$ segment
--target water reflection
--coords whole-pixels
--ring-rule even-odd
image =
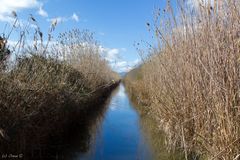
[[[152,158],[158,160],[184,160],[185,158],[183,153],[180,149],[179,151],[177,150],[174,152],[170,152],[167,150],[167,146],[165,144],[165,137],[163,132],[158,129],[158,125],[154,119],[150,116],[144,107],[147,107],[145,106],[141,106],[135,102],[137,101],[132,97],[131,96],[131,100],[132,104],[136,110],[140,117],[140,123],[142,134],[144,135],[145,139],[149,145],[152,153]]]
[[[62,123],[58,123],[59,127],[50,123],[48,124],[44,123],[40,126],[31,126],[29,127],[23,126],[17,129],[11,137],[11,141],[1,141],[0,146],[0,156],[3,155],[9,156],[14,155],[21,155],[25,159],[74,159],[79,153],[83,153],[88,151],[94,138],[98,128],[102,122],[104,118],[104,114],[110,101],[111,97],[109,97],[102,106],[95,106],[89,107],[90,109],[84,111],[84,115],[82,110],[72,112],[68,115],[64,115],[61,117],[67,119]]]
[[[141,129],[139,123],[139,117],[137,113],[131,104],[125,92],[124,86],[120,85],[117,93],[112,99],[109,105],[109,108],[106,113],[103,121],[96,136],[95,143],[92,144],[89,151],[84,154],[79,154],[79,157],[76,159],[107,160],[131,160],[140,159],[138,160],[144,159],[148,160],[153,159],[149,146],[146,142],[142,134]]]
[[[25,159],[52,159],[97,160],[145,160],[160,159],[164,160],[171,159],[183,159],[180,154],[169,154],[166,150],[164,144],[164,136],[158,132],[156,132],[156,123],[143,112],[144,111],[138,110],[142,107],[133,107],[133,104],[130,102],[123,85],[121,84],[112,94],[103,106],[96,106],[86,111],[85,116],[75,113],[67,116],[70,120],[63,126],[67,126],[61,129],[56,132],[56,128],[62,128],[58,126],[55,128],[48,123],[50,130],[47,132],[52,133],[46,137],[42,138],[43,132],[38,129],[35,130],[27,131],[27,128],[22,128],[12,142],[6,145],[0,144],[0,153],[15,153],[19,154],[23,153]]]

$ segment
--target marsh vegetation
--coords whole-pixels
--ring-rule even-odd
[[[178,1],[178,5],[174,10],[169,2],[166,10],[157,10],[155,18],[153,23],[147,23],[148,28],[156,38],[157,43],[150,46],[148,50],[148,56],[143,58],[143,63],[139,68],[134,70],[127,75],[125,79],[125,83],[128,89],[137,99],[139,103],[144,104],[148,110],[149,114],[154,118],[158,125],[164,132],[166,136],[166,142],[169,150],[173,151],[181,148],[185,155],[185,159],[199,158],[208,159],[239,159],[240,138],[239,113],[240,69],[239,55],[240,51],[240,22],[240,3],[236,0],[219,1],[200,1],[193,7],[182,1]],[[177,7],[179,15],[174,15]]]
[[[31,16],[26,24],[21,24],[15,12],[13,12],[15,20],[12,24],[6,26],[6,31],[2,35],[0,39],[0,123],[0,153],[20,153],[25,155],[25,158],[32,153],[29,149],[38,147],[40,151],[42,145],[46,145],[53,140],[61,137],[66,133],[66,129],[70,127],[77,121],[86,121],[90,116],[90,112],[96,112],[91,107],[100,106],[107,97],[113,88],[117,85],[119,78],[117,74],[111,70],[106,61],[101,55],[98,44],[94,39],[93,35],[90,31],[74,29],[59,35],[58,39],[53,39],[53,32],[58,22],[52,22],[46,38],[38,26],[35,18]],[[19,36],[15,43],[9,44],[11,36],[14,32],[15,37]],[[33,36],[33,40],[29,39]],[[39,152],[35,155],[39,156]]]

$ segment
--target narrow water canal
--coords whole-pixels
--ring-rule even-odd
[[[20,135],[24,141],[20,140],[16,141],[18,145],[13,144],[12,153],[19,153],[19,151],[23,151],[24,159],[47,159],[86,160],[182,160],[183,158],[177,154],[168,153],[164,144],[164,137],[159,130],[158,132],[156,122],[147,114],[143,110],[141,106],[132,106],[133,102],[130,101],[123,85],[121,83],[113,92],[104,105],[91,107],[85,112],[84,116],[78,116],[78,113],[69,119],[68,125],[61,130],[55,132],[46,139],[39,139],[39,135],[35,132],[34,136],[29,142],[28,135],[33,134],[26,132]]]
[[[79,154],[76,159],[97,160],[149,160],[153,159],[152,153],[148,143],[145,139],[143,135],[140,123],[140,118],[137,112],[131,104],[125,90],[124,86],[121,84],[116,91],[112,96],[110,101],[103,116],[103,118],[101,122],[97,128],[96,135],[92,138],[89,150],[85,153]]]

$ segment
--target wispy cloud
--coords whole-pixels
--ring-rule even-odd
[[[138,59],[136,59],[132,61],[127,61],[122,59],[120,54],[123,52],[125,52],[128,50],[125,48],[119,48],[121,49],[115,48],[105,48],[101,46],[100,47],[100,51],[105,59],[107,60],[109,64],[112,68],[114,70],[118,72],[127,72],[134,68],[136,66],[140,63],[140,60]]]
[[[41,3],[37,0],[1,0],[0,3],[0,21],[11,21],[12,19],[11,15],[12,11],[14,11],[16,12],[23,9],[33,8],[37,8]]]
[[[128,72],[133,69],[133,68],[138,66],[140,62],[140,60],[138,59],[136,59],[132,61],[119,61],[114,64],[111,65],[114,70],[118,72]]]
[[[47,21],[54,22],[52,21],[57,21],[57,23],[61,23],[66,22],[72,20],[78,22],[79,20],[79,16],[75,13],[73,13],[73,15],[69,17],[60,16],[52,18],[47,19]]]
[[[116,61],[120,58],[119,55],[119,51],[120,53],[119,49],[115,48],[106,48],[102,46],[100,46],[99,49],[101,53],[106,60],[111,63]]]
[[[43,17],[48,17],[48,13],[43,9],[43,5],[42,5],[39,7],[38,14]]]
[[[79,21],[79,17],[76,13],[73,13],[72,17],[71,15],[71,19],[76,21],[77,23]]]
[[[58,16],[60,17],[56,17],[48,19],[47,20],[47,21],[52,22],[62,23],[68,20],[67,19],[66,17],[62,17]]]

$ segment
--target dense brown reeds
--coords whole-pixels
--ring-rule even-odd
[[[238,159],[240,152],[240,97],[239,93],[240,89],[240,64],[239,60],[240,52],[240,3],[236,0],[219,1],[214,2],[210,1],[198,1],[198,4],[191,7],[187,4],[179,1],[178,4],[179,11],[177,16],[173,16],[174,9],[169,5],[166,11],[167,16],[163,16],[158,12],[153,25],[148,24],[149,28],[153,30],[156,36],[158,46],[149,51],[151,55],[145,59],[143,64],[137,72],[140,76],[134,79],[129,75],[126,77],[125,82],[139,100],[149,106],[149,112],[153,114],[160,127],[165,131],[167,137],[166,141],[170,149],[174,149],[180,147],[184,150],[186,159],[189,159],[193,153],[207,159]],[[159,17],[164,18],[159,20]]]
[[[28,41],[26,31],[28,27],[20,27],[26,30],[20,30],[20,39],[12,48],[8,46],[9,35],[0,39],[0,119],[0,153],[7,153],[11,152],[16,153],[22,153],[32,145],[47,144],[48,138],[54,135],[61,135],[65,127],[77,117],[83,117],[87,118],[87,113],[88,107],[103,103],[103,101],[119,80],[118,75],[111,70],[107,63],[101,55],[99,51],[99,46],[95,41],[92,34],[87,31],[73,30],[60,35],[57,41],[53,41],[51,33],[56,28],[56,21],[49,28],[48,39],[44,45],[43,34],[38,27],[34,27],[34,38],[33,43],[27,44]],[[36,20],[32,17],[29,19],[36,24]],[[14,24],[17,25],[17,17]],[[12,27],[13,31],[16,26]]]

